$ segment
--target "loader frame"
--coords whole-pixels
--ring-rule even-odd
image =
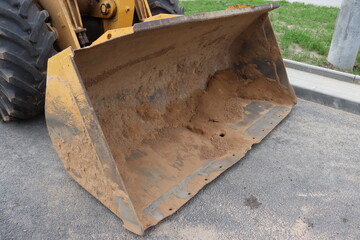
[[[89,41],[86,34],[87,29],[83,25],[82,16],[88,16],[101,19],[102,21],[104,32],[112,30],[95,41],[98,43],[109,40],[109,39],[127,34],[132,33],[132,26],[134,22],[134,15],[136,12],[139,22],[174,17],[179,15],[165,14],[160,14],[153,17],[147,0],[69,0],[38,0],[41,7],[47,11],[51,17],[51,26],[49,25],[57,35],[57,47],[62,50],[70,46],[74,49],[78,49],[89,45]]]

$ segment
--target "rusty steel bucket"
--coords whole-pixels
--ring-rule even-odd
[[[293,90],[289,83],[281,55],[268,16],[270,10],[277,8],[277,3],[259,6],[190,15],[135,24],[133,33],[90,47],[73,51],[70,47],[51,58],[49,62],[46,96],[46,121],[53,144],[65,168],[76,181],[122,220],[125,228],[137,234],[143,234],[146,229],[172,214],[188,201],[202,188],[243,157],[253,144],[259,143],[277,124],[288,115],[296,100]]]

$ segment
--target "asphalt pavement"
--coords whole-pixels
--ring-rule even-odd
[[[257,145],[239,162],[206,187],[175,214],[147,231],[142,239],[329,239],[360,239],[360,140],[360,116],[300,100],[290,115],[265,139]],[[69,177],[52,147],[47,131],[43,115],[29,121],[0,124],[0,133],[2,137],[0,144],[0,239],[137,239],[141,238],[122,228],[121,221]]]

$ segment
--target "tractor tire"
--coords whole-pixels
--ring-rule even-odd
[[[179,4],[179,0],[148,0],[149,6],[153,15],[162,14],[177,14],[181,15],[185,13],[184,7],[180,7]]]
[[[19,119],[27,119],[32,117],[43,111],[44,106],[47,62],[48,58],[56,53],[53,46],[56,39],[56,34],[50,30],[45,22],[49,16],[46,10],[41,10],[34,0],[1,0],[0,3],[0,101],[0,120],[9,121]]]

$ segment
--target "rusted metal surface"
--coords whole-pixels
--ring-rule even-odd
[[[74,179],[113,212],[122,219],[126,228],[138,234],[172,214],[189,200],[203,187],[243,157],[253,144],[258,143],[289,113],[296,100],[293,90],[289,84],[283,62],[267,14],[279,5],[270,4],[261,6],[184,16],[136,24],[133,33],[87,48],[73,52],[69,48],[50,60],[49,67],[46,109],[47,124],[52,141],[66,169]]]

